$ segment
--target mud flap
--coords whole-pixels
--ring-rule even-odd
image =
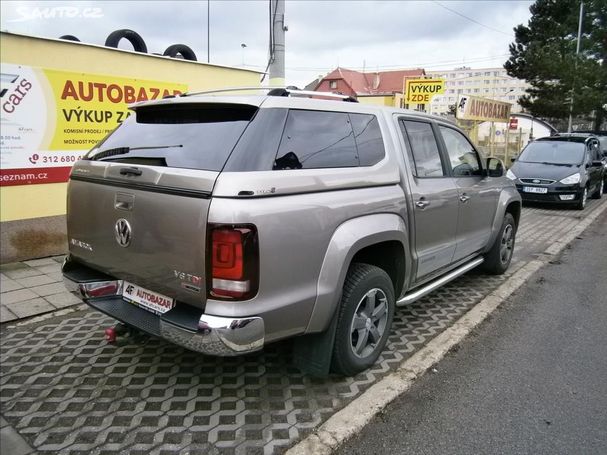
[[[293,353],[293,365],[306,374],[315,377],[325,377],[329,375],[331,364],[337,324],[337,317],[334,315],[328,328],[323,332],[301,336],[296,338],[294,342]]]

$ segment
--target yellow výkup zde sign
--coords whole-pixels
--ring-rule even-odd
[[[445,83],[444,79],[406,79],[405,83],[406,103],[419,104],[425,104],[429,103],[435,95],[444,93],[445,89]]]

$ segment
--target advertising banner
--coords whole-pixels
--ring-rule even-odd
[[[469,95],[459,95],[458,98],[456,113],[456,118],[463,120],[472,120],[498,122],[508,123],[510,118],[510,111],[513,104]]]
[[[1,87],[0,186],[36,184],[66,182],[72,165],[96,144],[130,115],[128,104],[140,101],[159,99],[165,96],[178,94],[188,90],[184,84],[70,72],[1,63]]]
[[[445,83],[444,79],[409,79],[405,78],[405,83],[406,103],[411,104],[427,104],[431,102],[433,96],[444,93],[445,89]]]

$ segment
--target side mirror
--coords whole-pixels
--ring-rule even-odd
[[[489,157],[486,161],[487,177],[503,177],[505,168],[503,162],[499,159],[494,157]]]
[[[517,157],[518,156],[513,156],[515,157],[511,157],[510,160],[513,164],[515,161],[516,161]]]
[[[604,165],[603,161],[595,160],[596,161],[592,161],[591,166],[594,167],[603,167]]]

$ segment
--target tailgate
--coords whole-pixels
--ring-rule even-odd
[[[206,299],[205,278],[205,252],[207,215],[210,202],[210,193],[218,172],[136,166],[142,175],[125,177],[120,172],[133,166],[82,161],[75,166],[69,186],[67,214],[69,248],[73,257],[98,270],[176,299],[201,307]]]
[[[257,111],[257,106],[220,103],[180,102],[164,103],[139,106],[126,121],[74,166],[68,189],[67,223],[69,248],[73,257],[91,267],[144,288],[202,308],[206,300],[205,268],[207,219],[211,195],[216,179],[235,145]]]

